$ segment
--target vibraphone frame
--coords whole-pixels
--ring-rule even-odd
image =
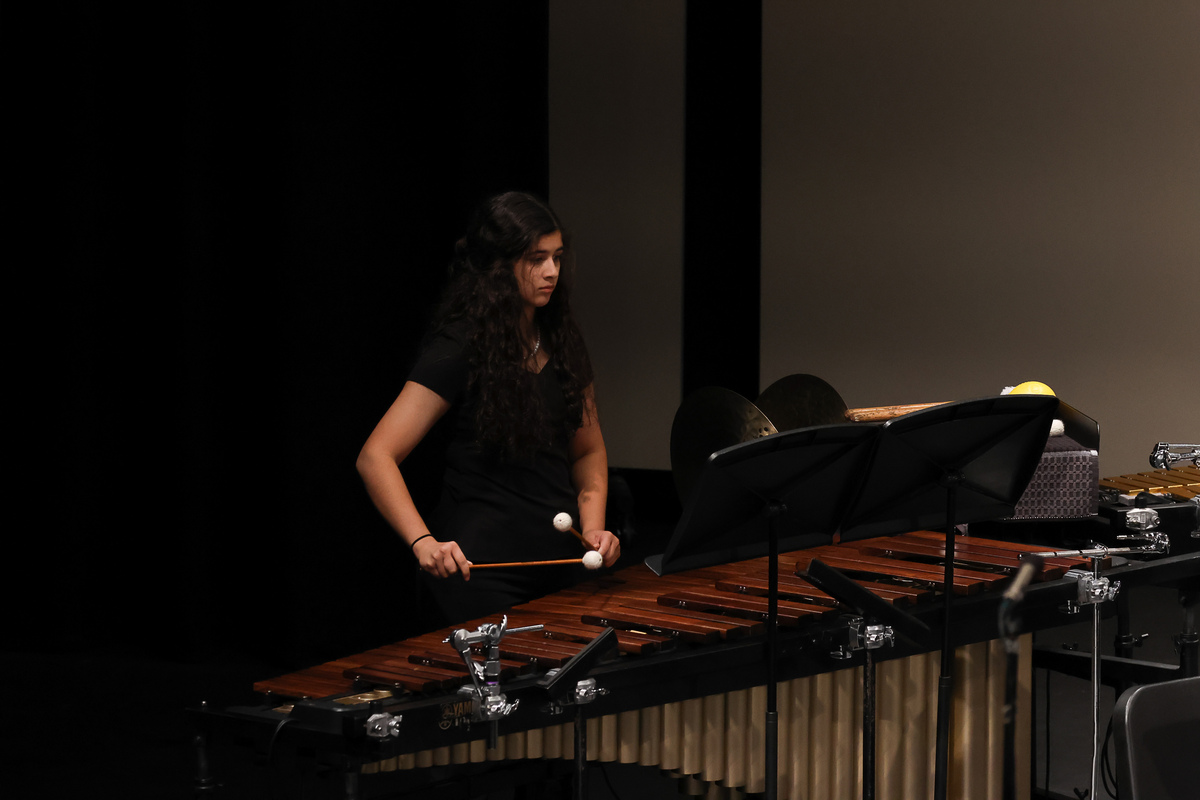
[[[346,705],[344,697],[364,694],[350,689],[288,703],[273,697],[258,706],[194,709],[199,745],[212,736],[234,736],[250,742],[260,753],[283,746],[310,753],[322,766],[340,771],[346,776],[347,796],[357,796],[358,774],[364,765],[412,752],[484,737],[483,729],[458,716],[446,727],[447,697],[378,697]],[[765,684],[764,641],[758,637],[718,643],[701,648],[680,648],[646,657],[599,664],[590,673],[607,692],[585,708],[587,718],[617,714],[647,706],[708,696]],[[831,623],[780,630],[777,677],[780,682],[861,665],[862,654],[845,662],[831,663],[825,638]],[[519,676],[504,684],[507,697],[521,701],[516,711],[499,723],[500,734],[538,728],[567,720],[561,710],[549,712],[536,675]],[[957,647],[995,639],[1000,592],[957,597],[951,642]],[[1020,610],[1021,630],[1031,631],[1063,624],[1058,607],[1076,596],[1076,581],[1060,578],[1031,586]],[[1104,574],[1129,585],[1193,580],[1198,568],[1193,554],[1113,567]],[[367,717],[383,711],[402,715],[403,738],[380,740],[365,736]],[[899,640],[894,646],[875,652],[876,663],[907,657],[926,650]],[[940,630],[939,607],[932,603],[909,610],[936,631]],[[202,759],[197,788],[203,788],[213,782]],[[335,662],[349,667],[359,663],[353,658]],[[795,560],[795,553],[782,556],[783,564]]]

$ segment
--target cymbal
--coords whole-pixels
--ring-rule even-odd
[[[778,432],[776,427],[756,405],[733,391],[720,387],[705,387],[687,396],[676,412],[671,433],[671,456],[672,472],[680,499],[685,503],[711,454],[731,446]]]
[[[782,432],[819,425],[846,423],[847,406],[838,392],[830,384],[815,376],[806,374],[793,374],[777,380],[763,391],[754,403]]]

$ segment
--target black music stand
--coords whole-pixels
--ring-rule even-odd
[[[844,424],[812,427],[767,436],[717,451],[707,459],[665,553],[647,558],[645,562],[657,575],[769,555],[767,752],[766,797],[775,798],[777,778],[777,717],[775,683],[778,548],[799,549],[833,542],[835,530],[844,541],[945,526],[947,554],[953,553],[953,534],[956,524],[1011,516],[1040,459],[1059,400],[1053,396],[1009,395],[946,404],[899,417],[882,425]],[[950,691],[952,687],[950,613],[953,578],[952,558],[946,558],[942,674],[939,684],[938,750],[935,783],[944,799]]]
[[[765,729],[766,797],[771,800],[777,796],[778,722],[776,678],[779,547],[798,549],[828,543],[854,493],[881,429],[875,426],[844,424],[806,428],[764,437],[711,453],[686,503],[683,515],[663,554],[647,558],[645,563],[658,575],[768,555],[769,563],[767,638],[767,704]]]
[[[953,649],[951,640],[954,534],[957,525],[1011,516],[1040,461],[1059,402],[1053,395],[1010,395],[946,404],[899,417],[884,424],[861,490],[842,524],[841,540],[846,541],[913,530],[944,527],[946,536],[943,602],[943,635],[938,697],[937,738],[935,760],[935,800],[946,797],[949,721],[953,682]]]
[[[768,506],[778,506],[775,520],[779,546],[791,550],[831,543],[833,534],[847,510],[881,429],[877,426],[846,423],[798,429],[737,444],[711,453],[685,502],[681,518],[663,553],[646,558],[645,563],[659,575],[768,555],[770,534],[760,523]]]

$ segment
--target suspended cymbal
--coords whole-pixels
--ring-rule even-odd
[[[676,411],[671,434],[671,460],[673,476],[680,499],[685,504],[709,456],[713,453],[731,446],[777,432],[777,428],[756,405],[733,391],[719,387],[707,387],[690,394]]]
[[[777,380],[763,391],[753,404],[773,421],[779,430],[786,431],[820,425],[845,423],[847,407],[837,390],[820,378],[806,374],[793,374]]]

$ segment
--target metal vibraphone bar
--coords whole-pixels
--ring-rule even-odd
[[[500,724],[498,747],[487,751],[484,729],[470,718],[471,701],[456,690],[470,681],[462,662],[445,641],[451,630],[437,631],[254,685],[274,699],[260,715],[289,719],[315,732],[343,736],[340,748],[359,757],[366,773],[513,759],[573,757],[573,724],[538,701],[537,677],[564,664],[607,627],[617,630],[617,655],[590,672],[609,693],[588,709],[588,759],[648,765],[752,793],[763,789],[764,627],[768,575],[766,558],[657,577],[641,564],[516,607],[507,612],[509,626],[544,625],[543,631],[512,634],[500,643],[501,681],[523,704]],[[918,615],[937,616],[945,543],[943,533],[913,533],[798,551],[781,556],[779,581],[780,667],[780,797],[857,797],[861,779],[861,669],[856,662],[831,659],[825,633],[841,624],[837,602],[805,580],[802,573],[814,557],[847,574],[885,600]],[[957,642],[950,786],[955,796],[989,797],[1000,785],[1004,661],[995,626],[995,599],[1019,563],[1019,554],[1045,548],[969,537],[956,538],[954,594],[966,614]],[[937,654],[901,644],[878,654],[878,797],[927,795],[933,776],[933,718],[936,705]],[[369,709],[403,715],[396,738],[382,742],[365,740],[359,731]],[[1067,600],[1071,587],[1054,588],[1067,569],[1084,565],[1080,559],[1047,559],[1039,578],[1048,588],[1043,606]],[[1028,721],[1030,661],[1022,658],[1019,714]],[[1017,767],[1028,775],[1028,724],[1017,723],[1026,738]],[[455,626],[466,628],[500,620],[499,615]]]
[[[1118,476],[1100,480],[1101,491],[1107,490],[1123,494],[1136,494],[1144,491],[1153,494],[1171,494],[1184,501],[1200,496],[1200,468],[1193,466],[1178,466],[1171,469],[1158,469],[1145,472]]]
[[[1120,544],[1112,534],[1127,534],[1149,528],[1165,535],[1169,540],[1171,553],[1200,552],[1200,467],[1178,465],[1169,469],[1159,469],[1107,478],[1100,481],[1101,502],[1098,507],[1097,528],[1091,537],[1108,545]]]

